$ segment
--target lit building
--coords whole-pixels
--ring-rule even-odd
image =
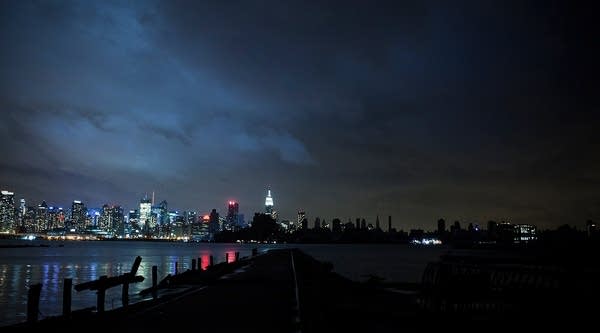
[[[17,214],[16,222],[20,228],[21,227],[25,225],[23,225],[23,220],[25,215],[27,211],[26,201],[23,197],[21,200],[20,198],[20,203],[19,208]]]
[[[56,229],[58,228],[63,229],[65,226],[66,215],[62,207],[52,207],[50,208],[49,209],[49,222],[48,222],[51,229]]]
[[[515,233],[514,242],[517,243],[528,243],[537,240],[536,229],[536,227],[532,225],[526,224],[519,224],[515,226]]]
[[[16,225],[15,216],[15,212],[14,193],[12,192],[2,190],[0,197],[0,232],[10,233],[14,233]]]
[[[99,219],[98,220],[97,228],[98,228],[103,231],[108,231],[110,228],[112,216],[112,211],[111,207],[107,204],[104,204],[102,207]]]
[[[23,218],[23,225],[25,232],[35,232],[36,230],[36,208],[34,207],[28,206],[26,210],[26,212]]]
[[[78,200],[74,200],[72,204],[71,213],[71,217],[70,221],[73,228],[81,230],[85,229],[86,221],[87,211],[84,204]]]
[[[149,233],[155,226],[153,222],[152,215],[152,204],[151,200],[146,197],[140,201],[139,218],[138,224],[141,231],[145,233]]]
[[[43,202],[37,207],[35,223],[35,227],[33,231],[34,232],[38,232],[46,230],[48,227],[48,207],[45,201],[41,201]]]
[[[124,211],[121,206],[116,205],[111,207],[111,223],[109,229],[112,234],[116,236],[123,236],[125,233],[125,224]]]
[[[228,230],[232,230],[239,226],[238,224],[239,204],[238,202],[233,201],[229,201],[228,204],[228,212],[226,218],[225,229]]]
[[[268,191],[265,201],[265,212],[270,215],[273,213],[274,202],[272,197],[271,195],[271,191],[269,188]]]
[[[532,225],[526,224],[514,224],[503,222],[497,225],[497,229],[499,241],[505,243],[515,243],[513,244],[528,243],[537,240],[536,227]]]
[[[301,225],[303,220],[305,219],[306,215],[305,211],[298,211],[297,218],[297,225]]]
[[[140,226],[139,220],[140,215],[138,210],[134,210],[130,210],[128,216],[128,225],[130,237],[136,237],[140,235],[142,229]]]

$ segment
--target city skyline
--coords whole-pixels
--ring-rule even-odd
[[[433,229],[439,217],[463,221],[508,220],[550,229],[565,224],[581,226],[587,219],[600,220],[598,139],[594,133],[600,123],[596,93],[598,49],[590,11],[575,4],[551,1],[542,3],[468,2],[431,4],[418,1],[305,3],[219,3],[156,1],[138,2],[4,1],[0,3],[0,156],[0,187],[38,204],[43,200],[65,206],[78,199],[99,206],[107,202],[133,208],[143,193],[153,191],[180,209],[224,209],[229,199],[239,201],[247,214],[264,211],[264,188],[272,187],[279,216],[293,220],[300,209],[314,218],[394,216],[393,225]]]

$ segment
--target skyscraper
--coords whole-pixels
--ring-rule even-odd
[[[229,201],[228,204],[228,212],[226,218],[226,229],[231,230],[232,230],[238,226],[239,204],[238,202],[233,201]]]
[[[23,227],[23,220],[25,215],[27,211],[26,200],[23,198],[21,198],[20,201],[19,209],[18,210],[16,220],[16,225],[17,223],[19,227]]]
[[[154,227],[152,220],[152,204],[151,200],[146,197],[140,201],[139,218],[139,222],[138,222],[140,229],[146,233]]]
[[[2,190],[0,197],[0,232],[4,232],[15,233],[15,212],[14,193],[12,192]]]
[[[444,234],[446,230],[445,221],[444,219],[439,219],[437,223],[437,231],[438,235],[442,235]]]
[[[209,232],[213,235],[219,232],[220,231],[219,220],[219,215],[216,210],[217,209],[212,209],[212,210],[209,217]]]
[[[110,230],[114,236],[124,236],[125,230],[124,211],[121,206],[116,205],[111,207],[111,221]]]
[[[306,215],[305,211],[298,211],[297,218],[297,224],[299,227],[304,219],[305,219]]]
[[[41,201],[43,202],[37,207],[35,223],[35,232],[46,230],[48,226],[48,207],[45,201]]]
[[[111,223],[112,216],[112,212],[111,208],[108,204],[104,204],[102,207],[97,227],[101,230],[106,231],[108,231],[110,227]]]
[[[72,227],[81,230],[85,228],[86,219],[87,213],[85,206],[82,202],[78,200],[74,200],[72,204],[71,213],[71,221]]]
[[[271,191],[269,188],[268,191],[267,195],[265,199],[265,212],[270,215],[274,214],[273,213],[273,209],[274,203],[273,199],[271,195]]]

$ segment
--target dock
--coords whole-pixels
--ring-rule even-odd
[[[233,261],[209,266],[206,270],[195,269],[168,276],[150,292],[173,290],[152,299],[109,311],[74,311],[68,314],[6,327],[14,331],[40,330],[45,331],[79,331],[83,328],[148,332],[167,332],[174,329],[184,328],[202,331],[234,332],[374,332],[421,331],[424,325],[432,329],[442,324],[447,328],[460,328],[465,326],[508,327],[530,317],[529,324],[539,327],[563,320],[558,316],[548,316],[541,322],[534,320],[545,314],[553,315],[581,309],[581,304],[573,304],[577,297],[568,298],[572,304],[560,304],[567,299],[560,297],[556,303],[552,301],[558,287],[548,282],[549,292],[539,289],[547,284],[545,274],[538,284],[536,295],[547,295],[543,299],[544,307],[534,298],[524,303],[528,309],[490,306],[488,294],[475,291],[486,283],[473,284],[473,276],[500,281],[508,274],[516,281],[537,281],[537,275],[529,271],[520,275],[509,272],[504,265],[502,276],[486,266],[490,274],[485,275],[462,262],[456,263],[452,260],[430,265],[423,275],[423,284],[415,286],[387,283],[375,280],[361,283],[349,280],[335,273],[331,264],[319,261],[297,249],[281,249]],[[506,298],[500,297],[493,302],[504,302]],[[497,282],[493,287],[498,292]]]

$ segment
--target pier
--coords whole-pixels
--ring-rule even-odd
[[[423,284],[386,283],[375,278],[363,283],[351,281],[333,272],[331,264],[318,261],[298,249],[282,249],[240,258],[237,254],[229,261],[209,266],[204,270],[192,265],[192,269],[166,276],[159,283],[153,276],[153,286],[142,292],[155,296],[151,300],[140,302],[109,311],[64,311],[65,315],[47,318],[39,321],[31,320],[8,328],[14,330],[80,330],[86,327],[103,330],[116,329],[155,332],[167,332],[175,328],[189,328],[227,332],[376,332],[417,331],[424,325],[433,328],[442,324],[447,328],[460,328],[466,325],[482,325],[507,328],[517,323],[542,327],[565,321],[573,313],[586,314],[585,305],[576,303],[579,296],[564,297],[565,288],[580,284],[573,281],[568,285],[560,272],[537,268],[533,270],[522,264],[517,265],[465,263],[465,258],[447,257],[429,265],[423,275]],[[107,278],[78,285],[78,289],[113,285],[118,282],[132,282],[138,259],[131,272],[121,277]],[[527,308],[507,306],[507,301],[524,304]],[[591,285],[591,295],[597,295],[597,287]],[[515,293],[517,287],[528,292]],[[556,277],[563,285],[553,282]],[[543,321],[535,320],[545,316]],[[585,290],[580,286],[578,292]]]

